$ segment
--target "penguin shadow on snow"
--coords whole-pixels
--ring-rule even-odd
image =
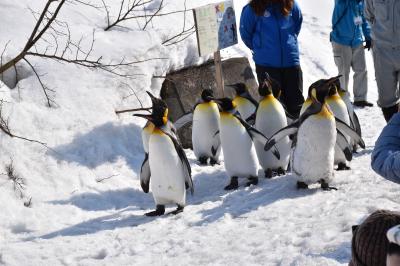
[[[38,238],[45,239],[52,239],[57,237],[68,236],[78,236],[90,234],[94,234],[103,231],[110,230],[114,230],[118,228],[133,227],[144,224],[154,221],[154,218],[143,216],[145,215],[138,215],[126,214],[124,213],[132,210],[130,208],[126,208],[115,213],[91,219],[53,232],[36,237],[32,237],[24,240],[27,241],[32,241]]]
[[[119,210],[129,207],[135,210],[144,210],[149,209],[154,207],[153,200],[151,194],[147,194],[140,190],[141,191],[131,188],[124,188],[126,189],[111,190],[95,192],[87,192],[79,194],[76,194],[65,200],[57,200],[46,202],[54,205],[72,205],[86,211],[96,211]]]
[[[141,128],[133,123],[128,125],[120,125],[109,122],[102,125],[95,127],[91,130],[83,134],[79,133],[75,135],[73,141],[70,143],[61,145],[53,148],[54,151],[48,151],[49,154],[58,160],[69,162],[74,162],[87,167],[93,169],[105,163],[111,163],[115,162],[121,157],[125,159],[129,167],[136,172],[137,172],[141,165],[144,155],[141,138]]]
[[[235,218],[267,205],[272,204],[277,201],[287,199],[291,199],[308,196],[321,191],[320,187],[311,188],[306,190],[296,190],[296,180],[290,173],[288,175],[266,179],[263,177],[259,178],[259,184],[256,186],[252,186],[247,188],[241,187],[237,190],[228,193],[222,200],[221,204],[214,208],[201,211],[203,219],[195,224],[197,226],[201,226],[205,224],[215,222],[226,214],[229,214]]]

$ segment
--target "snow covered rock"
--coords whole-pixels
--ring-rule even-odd
[[[196,103],[200,98],[202,90],[206,88],[211,88],[217,96],[222,96],[217,90],[215,80],[215,69],[214,62],[211,61],[199,66],[190,67],[168,74],[161,88],[161,98],[165,100],[169,107],[169,116],[172,121],[175,121],[184,114],[191,111]],[[248,59],[244,57],[225,59],[222,64],[225,85],[240,82],[246,83],[252,95],[258,100],[257,85],[257,81],[251,69]],[[177,132],[178,133],[184,147],[188,148],[192,146],[191,141],[191,126],[186,126]],[[225,96],[232,97],[234,93],[233,88],[225,87]]]

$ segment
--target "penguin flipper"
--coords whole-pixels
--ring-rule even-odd
[[[335,117],[336,124],[336,128],[341,132],[346,135],[348,135],[351,139],[355,140],[357,144],[359,144],[361,148],[365,149],[365,144],[361,136],[353,129],[346,124],[346,123],[339,119]]]
[[[253,127],[241,118],[240,116],[234,115],[241,123],[245,128],[247,132],[253,141],[256,140],[263,144],[264,146],[268,141],[268,139],[264,134]],[[279,160],[280,158],[280,154],[276,147],[273,144],[274,148],[272,152],[277,159]]]
[[[193,112],[190,112],[183,115],[174,122],[174,127],[175,125],[176,130],[178,130],[188,124],[192,122],[193,118]]]
[[[213,139],[213,143],[211,148],[211,152],[213,156],[216,156],[217,153],[220,148],[221,143],[219,134],[220,132],[219,130],[214,134]]]
[[[171,135],[172,134],[166,133],[169,136],[173,143],[176,151],[181,161],[183,169],[183,171],[185,179],[185,186],[189,186],[187,187],[190,188],[190,191],[192,195],[194,191],[194,187],[193,182],[191,176],[191,169],[190,164],[184,151],[182,147],[176,138]]]
[[[298,129],[299,125],[300,124],[298,120],[288,126],[283,128],[274,134],[267,142],[264,147],[264,150],[267,151],[271,149],[274,145],[282,139],[287,136],[294,136],[294,138],[297,134]]]
[[[140,182],[142,189],[145,193],[148,193],[149,191],[149,186],[151,174],[150,169],[149,162],[148,157],[149,159],[149,154],[147,153],[145,153],[145,157],[142,164],[140,174]]]
[[[246,92],[242,97],[247,99],[248,100],[257,108],[259,104],[258,101],[255,100],[252,95],[248,92]]]
[[[354,118],[352,122],[353,122],[354,127],[355,131],[359,134],[358,135],[362,137],[362,133],[360,123],[357,115],[355,111],[353,112],[353,116],[350,116]]]
[[[256,116],[256,112],[253,113],[253,114],[248,117],[245,121],[251,125],[254,125],[255,124]]]
[[[337,129],[337,133],[336,144],[344,154],[347,161],[351,161],[352,159],[352,148],[350,144],[348,142],[345,136],[338,130]]]

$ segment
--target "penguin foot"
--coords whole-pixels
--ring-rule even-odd
[[[268,168],[265,172],[265,178],[271,179],[273,177],[273,173],[272,169]]]
[[[209,159],[205,156],[201,156],[199,159],[200,166],[201,165],[207,165],[207,160]]]
[[[246,183],[246,187],[253,185],[257,185],[258,183],[258,177],[249,177],[248,180],[250,180]]]
[[[145,215],[149,217],[160,216],[164,214],[165,212],[165,206],[163,205],[157,205],[156,208],[156,210],[151,212],[146,213]]]
[[[279,176],[287,174],[286,173],[286,171],[281,167],[280,166],[277,170],[277,173]]]
[[[322,190],[326,191],[337,190],[339,190],[335,187],[330,187],[328,183],[324,180],[322,178],[321,182],[321,186]]]
[[[297,181],[297,189],[308,189],[308,185],[306,183],[299,181]]]
[[[340,162],[338,165],[338,166],[337,170],[339,171],[348,170],[352,169],[350,167],[345,164],[347,163]]]
[[[216,164],[219,164],[218,160],[214,159],[215,158],[210,158],[210,165],[213,166]]]
[[[238,181],[238,177],[234,176],[235,177],[231,177],[231,180],[229,185],[225,186],[224,190],[234,190],[238,189],[239,186]]]
[[[183,212],[184,208],[185,207],[178,204],[176,205],[178,206],[176,210],[169,213],[170,214],[171,214],[175,215],[180,213]]]

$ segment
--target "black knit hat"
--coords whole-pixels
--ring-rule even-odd
[[[352,258],[348,266],[386,266],[386,257],[389,244],[386,234],[389,229],[394,226],[400,224],[400,212],[395,212],[383,210],[378,210],[373,213],[362,223],[359,226],[353,227],[352,250]]]

